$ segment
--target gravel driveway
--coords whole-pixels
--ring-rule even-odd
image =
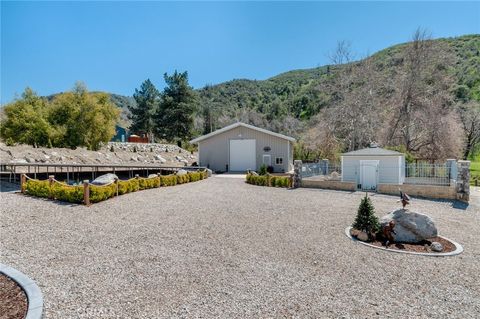
[[[450,202],[414,200],[410,208],[433,216],[441,234],[462,243],[466,251],[459,256],[438,258],[388,253],[354,243],[345,237],[343,229],[351,223],[363,194],[311,189],[286,190],[248,185],[242,179],[213,177],[205,181],[129,194],[88,207],[57,203],[10,193],[1,193],[0,252],[1,262],[16,268],[34,279],[44,292],[46,318],[108,318],[211,317],[234,318],[258,317],[375,318],[478,318],[480,311],[480,212],[475,209],[456,208]],[[379,217],[399,205],[395,196],[373,195],[372,199]]]

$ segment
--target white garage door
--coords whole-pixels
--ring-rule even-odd
[[[245,139],[243,140],[230,140],[230,161],[229,170],[236,172],[245,171],[249,169],[252,170],[256,170],[256,140],[252,139]]]

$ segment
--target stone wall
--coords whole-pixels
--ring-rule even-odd
[[[324,180],[313,180],[303,179],[301,182],[301,187],[310,188],[332,189],[335,190],[356,191],[356,186],[357,186],[355,182],[344,182],[340,181]]]
[[[301,186],[302,180],[301,175],[302,165],[302,161],[300,160],[294,160],[294,167],[293,184],[293,188],[297,188]]]
[[[404,184],[400,185],[394,184],[378,184],[377,189],[378,193],[390,194],[393,195],[399,195],[399,189],[411,196],[417,196],[429,198],[446,199],[457,199],[457,194],[455,184],[453,184],[450,186],[424,185],[412,184]]]

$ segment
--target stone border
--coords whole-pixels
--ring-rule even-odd
[[[40,289],[35,282],[24,274],[17,270],[13,268],[6,265],[0,263],[0,272],[7,276],[16,282],[24,291],[27,297],[28,304],[27,313],[25,319],[41,319],[43,316],[43,296]]]
[[[353,241],[373,248],[391,252],[407,254],[427,256],[433,257],[437,257],[454,256],[459,254],[463,252],[463,247],[458,243],[452,240],[442,236],[438,235],[440,237],[444,239],[449,241],[455,245],[455,250],[451,252],[439,253],[425,253],[417,252],[405,251],[394,249],[390,249],[383,247],[376,246],[359,240],[351,236],[350,231],[353,228],[350,226],[345,229],[345,235]]]

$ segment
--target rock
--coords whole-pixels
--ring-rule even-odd
[[[12,158],[11,163],[24,164],[28,163],[26,162],[28,161],[22,158],[23,159],[15,159],[17,158],[13,159]]]
[[[207,171],[208,177],[211,177],[213,173],[212,170],[207,168]]]
[[[162,163],[164,163],[168,161],[161,156],[157,154],[154,156],[154,158]]]
[[[92,184],[97,185],[103,185],[111,183],[115,181],[115,179],[118,179],[117,175],[111,173],[107,173],[109,174],[102,175],[98,177],[94,180],[90,183]]]
[[[184,159],[183,159],[179,161],[183,163],[185,164],[188,164],[188,160]]]
[[[137,162],[138,160],[139,159],[135,156],[133,156],[129,159],[132,161]]]
[[[45,159],[48,159],[46,160],[50,159],[50,156],[49,155],[44,155]]]
[[[52,156],[57,156],[58,154],[58,153],[54,151],[52,152],[51,153]]]
[[[368,239],[368,234],[366,232],[360,231],[362,232],[358,232],[357,237],[358,240],[366,242],[369,238]]]
[[[180,176],[188,174],[187,173],[187,171],[183,169],[181,169],[177,171],[176,175]]]
[[[177,155],[175,156],[176,160],[181,161],[184,159],[180,156]]]
[[[259,176],[259,174],[258,173],[254,171],[250,171],[250,175],[251,174],[255,176]]]
[[[396,221],[394,230],[396,234],[393,234],[394,240],[398,242],[413,243],[417,243],[423,240],[437,236],[437,229],[433,221],[429,216],[415,212],[403,209],[398,209],[381,218],[381,223],[382,227],[388,224],[392,220]]]
[[[27,157],[26,160],[28,163],[35,163],[35,159],[30,157]]]
[[[442,252],[443,250],[443,245],[441,243],[437,242],[432,242],[430,246],[431,250],[435,252]]]
[[[157,177],[159,176],[156,174],[150,174],[149,173],[148,178],[152,178]]]

